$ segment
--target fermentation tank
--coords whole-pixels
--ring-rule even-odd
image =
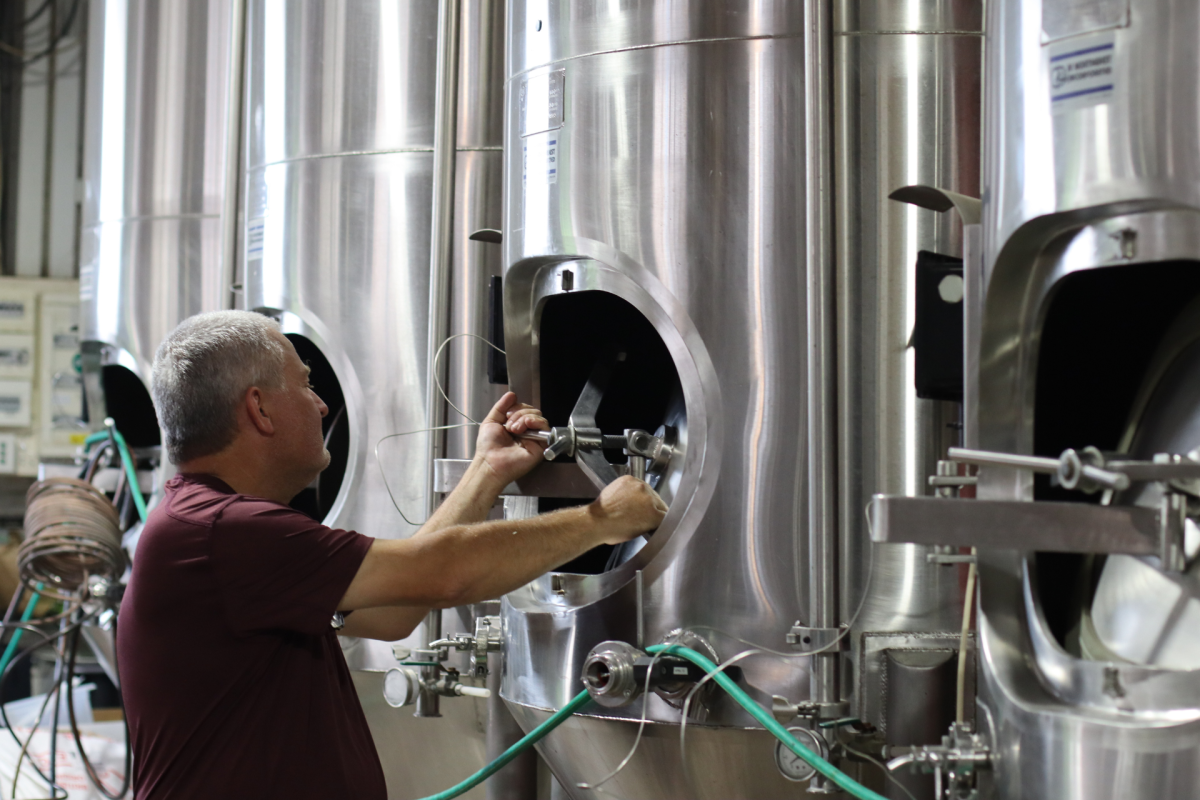
[[[427,466],[432,445],[457,457],[470,457],[475,428],[427,433],[436,391],[431,379],[439,316],[448,322],[437,338],[454,333],[487,334],[489,277],[500,270],[497,246],[467,239],[471,231],[500,227],[500,90],[503,20],[501,4],[487,0],[463,1],[458,19],[459,52],[457,118],[448,189],[454,201],[448,294],[440,298],[430,268],[436,180],[435,119],[440,4],[423,0],[349,0],[345,2],[251,1],[247,21],[247,138],[244,242],[246,307],[273,315],[313,370],[314,388],[331,408],[324,425],[333,464],[293,504],[329,525],[381,538],[403,538],[414,533],[427,516]],[[422,719],[383,704],[381,674],[401,660],[388,642],[342,639],[394,798],[422,796],[470,774],[484,761],[485,703],[466,697],[443,700],[440,719]],[[485,343],[467,336],[449,340],[439,366],[452,400],[478,420],[498,391],[487,382]],[[471,628],[471,618],[449,611],[429,639]],[[422,644],[416,634],[398,646],[410,649]]]
[[[985,281],[979,328],[977,417],[979,451],[951,454],[956,460],[979,465],[978,499],[920,501],[876,497],[877,538],[977,546],[980,589],[978,620],[980,673],[976,731],[954,731],[938,753],[987,796],[1010,799],[1193,797],[1200,772],[1200,689],[1194,621],[1198,454],[1196,356],[1200,330],[1200,241],[1197,237],[1199,151],[1193,129],[1198,110],[1196,35],[1200,10],[1186,2],[1023,0],[988,4],[981,260],[972,270]]]
[[[231,188],[227,167],[236,160],[238,104],[231,101],[230,66],[234,59],[238,4],[232,0],[97,0],[89,4],[82,221],[80,248],[81,330],[85,384],[92,423],[96,426],[108,414],[134,448],[159,444],[159,429],[149,394],[150,371],[155,351],[162,338],[188,315],[230,307],[231,261],[227,256],[226,203]]]
[[[847,0],[834,4],[835,209],[838,281],[838,484],[842,574],[841,607],[850,615],[862,604],[851,640],[855,714],[879,728],[890,745],[937,743],[951,721],[947,700],[953,694],[962,609],[963,564],[936,562],[937,549],[930,546],[869,543],[867,506],[875,493],[921,496],[931,494],[927,481],[950,446],[961,444],[960,402],[918,396],[914,335],[918,310],[916,268],[919,250],[957,258],[964,250],[959,217],[899,203],[889,196],[902,187],[923,184],[975,198],[979,193],[979,176],[983,3],[976,0],[943,3]],[[897,704],[897,696],[932,688],[932,697],[919,707]],[[932,778],[900,777],[918,797],[933,792]]]
[[[806,427],[805,126],[803,4],[605,3],[528,2],[510,4],[505,144],[504,313],[509,378],[515,391],[540,406],[553,426],[578,421],[576,403],[587,384],[604,391],[593,419],[605,435],[637,428],[666,437],[674,451],[655,483],[671,510],[656,533],[622,548],[603,547],[505,597],[505,665],[502,695],[526,730],[576,695],[588,650],[604,640],[638,641],[639,617],[644,623],[644,644],[654,644],[676,627],[692,627],[725,659],[755,642],[782,650],[784,633],[808,612],[807,485],[824,477],[808,472]],[[769,737],[732,705],[714,703],[704,725],[687,730],[687,765],[681,763],[678,725],[682,698],[653,696],[646,706],[651,723],[629,766],[601,788],[619,797],[777,797],[803,793],[773,767]],[[593,708],[569,720],[541,745],[541,753],[571,796],[589,796],[575,784],[599,780],[619,763],[633,743],[643,703],[620,708]],[[741,661],[749,683],[768,696],[808,697],[807,658]],[[541,510],[582,499],[541,497]]]

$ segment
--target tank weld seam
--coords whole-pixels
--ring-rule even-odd
[[[194,213],[184,213],[186,214],[148,215],[130,216],[96,220],[82,224],[81,229],[88,229],[116,223],[162,220],[166,221],[173,220],[202,219],[220,219],[222,214]]]
[[[691,39],[675,40],[667,42],[651,43],[591,52],[568,56],[526,68],[509,76],[509,81],[537,70],[576,60],[597,56],[693,44],[792,39],[801,39],[805,34],[801,32],[774,34],[765,34],[750,36],[711,37]]]
[[[374,150],[344,151],[335,153],[303,155],[255,165],[248,169],[252,171],[283,164],[306,161],[356,156],[382,155],[412,153],[430,153],[434,151],[433,146],[427,147],[416,147]]]
[[[900,35],[933,36],[964,36],[981,37],[985,35],[983,30],[949,30],[927,31],[897,29],[893,30],[884,29],[877,30],[835,31],[834,36],[850,37],[861,36]]]
[[[460,146],[456,147],[456,152],[499,152],[503,150],[503,146],[499,145],[493,146]]]

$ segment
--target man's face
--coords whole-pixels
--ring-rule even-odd
[[[330,464],[330,455],[324,445],[321,419],[328,414],[328,407],[313,390],[309,381],[310,370],[300,359],[291,343],[281,334],[275,334],[285,347],[284,386],[269,392],[277,429],[279,454],[289,472],[296,471],[298,478],[308,475],[302,485],[306,485]]]

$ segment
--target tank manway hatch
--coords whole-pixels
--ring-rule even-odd
[[[667,346],[650,321],[630,303],[613,293],[589,290],[550,296],[542,308],[538,339],[541,407],[554,432],[550,447],[557,461],[575,461],[598,486],[626,473],[645,478],[670,505],[681,476],[687,417],[679,375]],[[604,545],[562,566],[558,571],[580,574],[597,574],[615,568],[630,558],[646,541],[640,539],[618,546]],[[539,512],[580,504],[588,499],[539,498]]]

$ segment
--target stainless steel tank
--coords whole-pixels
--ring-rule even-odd
[[[926,481],[950,447],[961,444],[960,403],[917,397],[914,347],[918,250],[959,257],[964,249],[960,217],[900,203],[889,196],[902,186],[929,185],[973,197],[979,194],[983,3],[975,0],[945,3],[846,0],[835,4],[833,66],[834,84],[838,306],[838,477],[842,608],[847,617],[861,606],[851,639],[854,713],[881,730],[888,745],[936,744],[952,720],[940,698],[954,695],[954,650],[961,625],[964,565],[930,562],[937,548],[930,546],[869,543],[867,506],[874,494],[921,496],[933,494]],[[934,791],[932,776],[899,776],[917,796]],[[949,665],[941,670],[900,668],[912,660]],[[938,685],[908,685],[905,680],[931,681]],[[892,796],[904,797],[895,785],[887,786]]]
[[[726,658],[756,645],[785,650],[784,633],[809,614],[808,483],[833,478],[808,471],[805,239],[805,86],[804,9],[801,3],[528,2],[510,4],[506,132],[504,263],[505,334],[511,385],[562,425],[597,362],[617,359],[596,420],[606,434],[633,427],[670,430],[677,449],[658,487],[671,506],[665,522],[649,540],[619,551],[594,553],[507,596],[503,607],[506,665],[501,694],[527,730],[580,691],[581,667],[589,649],[604,639],[638,640],[638,575],[645,590],[640,609],[646,645],[659,641],[675,627],[690,627]],[[687,728],[687,756],[679,755],[679,708],[654,695],[648,704],[649,730],[628,766],[601,789],[617,797],[781,797],[802,795],[805,786],[784,781],[771,763],[772,739],[731,704],[715,702],[702,725]],[[575,785],[599,779],[618,765],[634,741],[642,701],[626,708],[584,710],[540,745],[543,756],[571,797],[592,796]],[[742,660],[747,682],[762,697],[809,695],[808,658],[766,657]]]
[[[959,217],[901,204],[888,196],[904,186],[923,184],[974,197],[979,193],[979,126],[984,4],[975,0],[952,3],[847,1],[836,4],[834,57],[837,183],[835,188],[838,253],[839,488],[843,575],[841,606],[853,610],[860,604],[869,578],[870,592],[856,626],[868,639],[855,638],[856,668],[876,693],[882,650],[873,643],[873,633],[958,632],[962,610],[959,567],[929,563],[930,546],[879,544],[870,549],[865,509],[875,493],[916,496],[932,494],[927,482],[948,447],[959,444],[959,403],[917,398],[912,338],[916,317],[916,262],[919,249],[958,257],[963,251]],[[858,697],[858,711],[871,722],[886,728],[878,695]],[[916,636],[912,647],[944,647],[944,639]]]
[[[228,307],[231,276],[223,225],[230,186],[227,168],[237,154],[237,101],[231,102],[230,81],[238,14],[235,0],[98,0],[89,5],[81,244],[81,336],[91,418],[97,425],[108,409],[134,446],[157,444],[158,430],[148,393],[151,362],[158,343],[179,321],[193,314]]]
[[[1005,452],[1050,454],[1087,444],[1147,456],[1157,452],[1190,453],[1197,445],[1191,423],[1197,400],[1192,382],[1197,315],[1187,305],[1200,291],[1197,280],[1200,150],[1190,124],[1200,101],[1193,78],[1200,66],[1191,40],[1200,25],[1200,9],[1185,2],[1027,0],[989,4],[986,79],[984,191],[984,269],[989,278],[983,316],[979,417],[981,446]],[[980,556],[980,730],[991,739],[995,753],[994,796],[1004,798],[1180,798],[1193,796],[1200,773],[1200,680],[1191,663],[1149,657],[1107,631],[1109,648],[1098,648],[1093,623],[1102,629],[1118,614],[1155,636],[1163,632],[1155,610],[1188,573],[1165,573],[1156,557],[1136,560],[1140,576],[1112,571],[1127,555],[1080,562],[1038,554]],[[979,488],[981,497],[1015,500],[1051,499],[1054,490],[1014,470],[995,470]],[[1114,501],[1140,503],[1145,497],[1117,497]]]
[[[408,537],[425,518],[431,388],[431,238],[435,172],[435,110],[438,4],[424,0],[351,0],[347,2],[279,2],[252,0],[247,23],[247,140],[244,250],[246,306],[278,316],[285,332],[325,373],[317,389],[331,405],[326,431],[339,462],[319,480],[309,511],[329,524],[384,538]],[[497,246],[466,239],[475,229],[500,227],[500,90],[503,18],[498,2],[464,1],[460,17],[458,130],[455,158],[453,257],[448,307],[434,309],[449,318],[449,333],[487,334],[489,276],[500,268]],[[391,646],[380,641],[343,641],[374,734],[392,798],[419,797],[461,780],[484,764],[486,703],[468,697],[441,702],[442,719],[422,719],[382,704],[379,672],[398,665]],[[463,337],[449,342],[441,364],[452,399],[477,420],[497,392],[486,381],[486,344]],[[442,435],[451,456],[470,456],[474,429]],[[436,634],[464,630],[460,615],[448,613]],[[419,646],[420,633],[400,645]]]

